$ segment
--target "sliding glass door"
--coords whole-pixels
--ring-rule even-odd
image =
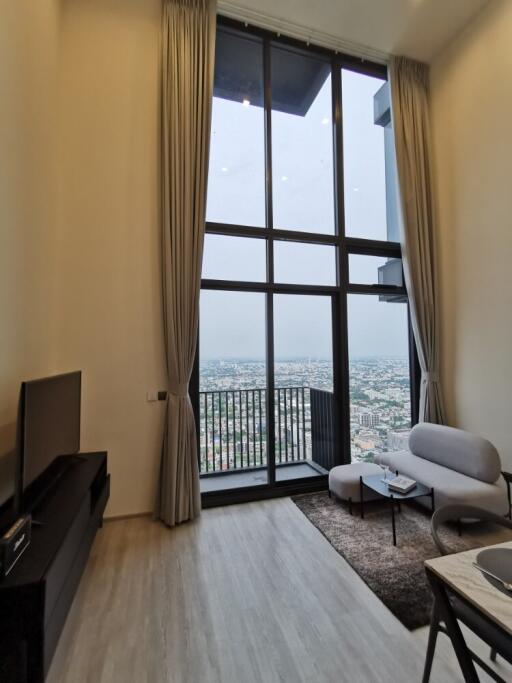
[[[336,461],[335,434],[334,430],[335,418],[333,358],[333,300],[331,296],[304,294],[275,294],[274,299],[274,362],[275,404],[274,408],[276,481],[288,481],[326,475]]]
[[[207,476],[203,482],[203,492],[268,484],[267,405],[266,324],[265,295],[261,293],[217,290],[204,290],[201,295],[200,312],[199,437],[200,472]]]
[[[198,402],[200,465],[203,492],[243,488],[325,476],[336,461],[335,434],[335,405],[333,361],[333,322],[334,298],[330,296],[292,293],[266,295],[260,292],[216,290],[203,290],[201,297],[199,372],[199,398]],[[273,329],[267,328],[268,313],[266,299],[273,311]],[[267,364],[267,348],[275,359],[271,369]],[[269,433],[273,435],[273,450],[269,441]],[[269,383],[274,386],[269,394]]]

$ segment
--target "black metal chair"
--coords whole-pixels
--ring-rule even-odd
[[[438,533],[439,527],[448,521],[455,521],[460,526],[461,520],[466,519],[492,522],[500,526],[512,529],[512,520],[477,507],[466,505],[445,505],[434,512],[431,521],[431,531],[433,539],[441,555],[447,555],[452,553],[441,540]],[[455,596],[451,594],[450,603],[456,618],[464,624],[486,642],[496,644],[498,648],[492,647],[490,657],[492,661],[496,661],[497,649],[507,661],[512,664],[512,656],[506,655],[510,650],[510,641],[505,640],[502,633],[487,620],[483,620],[476,610]],[[423,679],[423,683],[428,683],[430,676],[438,633],[448,633],[441,621],[439,608],[435,600],[432,612]],[[485,662],[473,651],[469,650],[471,658],[495,681],[503,682],[502,678]]]

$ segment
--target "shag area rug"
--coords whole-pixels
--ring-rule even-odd
[[[397,547],[392,544],[391,512],[388,501],[369,502],[365,506],[365,519],[360,518],[358,505],[353,505],[353,515],[349,514],[347,504],[334,498],[329,498],[327,492],[292,496],[293,502],[346,560],[392,613],[410,630],[429,624],[432,601],[432,597],[423,566],[425,560],[440,556],[430,534],[430,514],[419,505],[411,503],[401,505],[401,514],[396,511]],[[442,540],[454,553],[481,546],[474,537],[476,530],[467,527],[482,527],[482,525],[464,525],[463,535],[459,537],[455,525],[442,528],[440,535]]]

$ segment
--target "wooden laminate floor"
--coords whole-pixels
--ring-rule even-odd
[[[199,521],[170,530],[146,517],[107,523],[98,533],[88,565],[62,635],[48,678],[48,683],[350,683],[421,682],[427,630],[410,633],[391,614],[288,498],[281,499],[206,510]],[[431,682],[462,681],[448,642],[440,642]],[[480,646],[481,654],[488,656],[487,648]]]

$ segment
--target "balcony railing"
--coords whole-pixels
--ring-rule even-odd
[[[200,392],[200,418],[199,422],[200,440],[200,474],[264,467],[267,463],[267,389],[236,389]],[[332,393],[308,387],[281,387],[275,389],[275,455],[276,465],[304,462],[310,460],[328,469],[334,464],[334,432],[333,397]]]

